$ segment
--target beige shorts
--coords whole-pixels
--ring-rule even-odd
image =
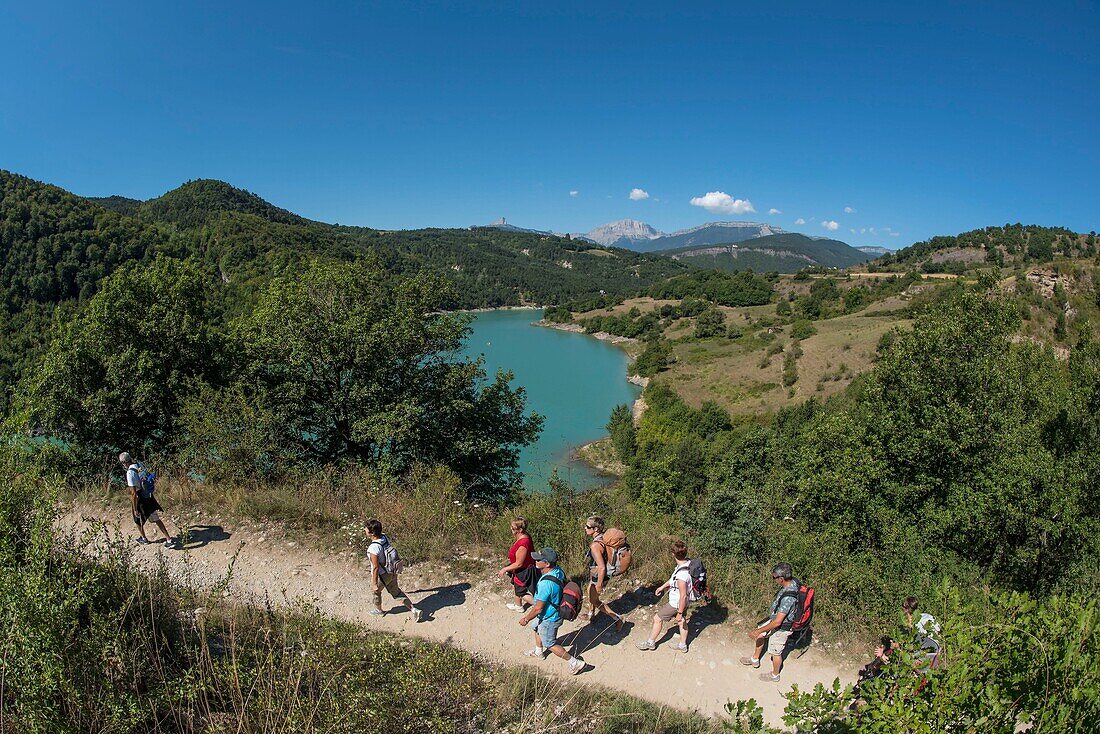
[[[790,630],[774,629],[766,635],[767,641],[767,653],[773,656],[778,656],[782,655],[791,632]]]
[[[656,616],[665,622],[670,622],[674,620],[678,613],[678,609],[670,604],[666,603],[659,608]],[[685,611],[685,618],[686,616],[686,609]]]
[[[394,599],[402,599],[406,596],[399,586],[397,574],[380,573],[379,578],[381,584],[389,593]],[[376,606],[381,604],[382,596],[381,589],[373,594],[374,600]]]

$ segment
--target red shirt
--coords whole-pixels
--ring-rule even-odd
[[[522,547],[527,549],[527,553],[524,561],[520,569],[521,570],[534,566],[535,562],[532,556],[534,551],[532,539],[528,536],[522,536],[515,541],[509,550],[508,557],[510,563],[515,563],[517,558],[518,549]]]

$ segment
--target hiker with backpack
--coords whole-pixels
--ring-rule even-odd
[[[132,515],[139,532],[138,544],[146,545],[153,542],[146,536],[145,523],[152,522],[159,528],[164,536],[164,548],[180,548],[179,541],[170,535],[161,515],[162,509],[155,497],[155,474],[147,469],[139,462],[135,462],[129,453],[123,451],[119,456],[119,461],[125,469],[126,483],[131,495]]]
[[[368,613],[373,616],[380,616],[386,613],[382,608],[382,592],[383,586],[395,600],[400,599],[412,614],[415,622],[421,622],[423,618],[423,611],[415,606],[410,598],[398,586],[398,574],[403,568],[399,553],[384,533],[381,522],[373,518],[367,520],[365,531],[371,542],[368,547],[368,557],[370,561],[374,608]]]
[[[615,576],[625,573],[631,561],[631,550],[622,530],[616,528],[606,529],[604,519],[597,516],[589,516],[585,523],[585,532],[591,539],[587,557],[590,574],[588,593],[591,610],[585,617],[592,621],[601,610],[613,619],[616,631],[621,631],[624,624],[624,618],[617,614],[600,598],[608,580]]]
[[[813,591],[794,578],[790,564],[780,562],[772,570],[772,578],[779,587],[771,606],[770,618],[747,635],[755,642],[753,655],[739,658],[742,664],[759,668],[765,648],[771,657],[772,671],[759,676],[762,681],[779,682],[784,650],[793,630],[801,631],[808,622],[812,609]]]
[[[532,601],[539,574],[535,567],[533,542],[527,531],[527,521],[523,518],[514,518],[510,524],[510,530],[515,539],[508,553],[509,564],[498,571],[498,576],[510,578],[513,589],[514,601],[505,605],[510,611],[523,612]]]
[[[657,610],[649,638],[636,646],[641,650],[646,651],[655,650],[665,622],[675,622],[679,627],[680,640],[673,649],[685,653],[689,650],[687,644],[688,629],[685,615],[688,604],[700,598],[696,589],[697,581],[693,578],[690,567],[693,562],[688,556],[687,546],[681,539],[674,539],[671,545],[671,551],[676,564],[669,579],[654,591],[659,599],[667,589],[669,595],[668,602]],[[701,580],[705,587],[705,569]]]
[[[922,651],[924,661],[933,668],[941,667],[942,661],[940,657],[941,645],[938,639],[942,628],[932,615],[926,612],[916,616],[920,601],[915,596],[908,596],[902,603],[902,608],[906,621],[906,626],[912,631],[915,641]]]
[[[557,640],[557,633],[563,621],[575,619],[581,603],[580,588],[574,583],[568,581],[563,570],[558,565],[558,553],[550,547],[531,554],[541,575],[536,587],[533,606],[519,619],[520,626],[526,626],[534,619],[538,620],[534,630],[536,646],[524,654],[529,657],[543,659],[547,651],[562,659],[567,661],[570,674],[578,674],[586,665],[581,658],[572,656]]]

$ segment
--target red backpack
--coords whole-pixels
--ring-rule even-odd
[[[797,591],[789,590],[783,593],[783,597],[794,597],[796,602],[790,614],[785,617],[779,629],[794,631],[803,630],[811,625],[814,612],[814,602],[815,590],[799,581]]]
[[[562,588],[562,596],[561,601],[557,608],[560,615],[565,621],[574,621],[579,615],[583,602],[582,590],[577,583],[572,581],[564,582],[556,576],[547,574],[543,577],[552,581]]]

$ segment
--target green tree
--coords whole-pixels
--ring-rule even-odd
[[[278,278],[262,293],[255,309],[236,324],[234,332],[246,361],[241,378],[263,409],[272,412],[286,429],[286,437],[305,458],[324,463],[350,460],[402,474],[418,462],[447,464],[465,481],[472,497],[490,501],[502,500],[519,481],[518,450],[536,438],[543,418],[525,412],[525,391],[509,387],[510,373],[499,373],[488,383],[480,362],[454,358],[468,330],[468,317],[436,313],[451,294],[442,278],[424,274],[397,281],[373,263],[337,264],[314,262],[299,276]]]
[[[20,401],[29,428],[40,430],[71,444],[74,448],[100,451],[125,449],[148,452],[165,449],[175,437],[182,399],[199,385],[220,385],[224,378],[224,337],[211,279],[192,261],[159,258],[149,267],[118,270],[71,322],[57,327],[57,335],[28,381]]]
[[[636,449],[636,432],[633,419],[633,414],[630,406],[623,404],[615,407],[611,412],[607,426],[614,447],[619,460],[627,464],[632,463]]]
[[[724,313],[715,308],[710,308],[700,313],[696,318],[694,334],[695,338],[701,339],[725,334],[725,324],[726,318]]]

